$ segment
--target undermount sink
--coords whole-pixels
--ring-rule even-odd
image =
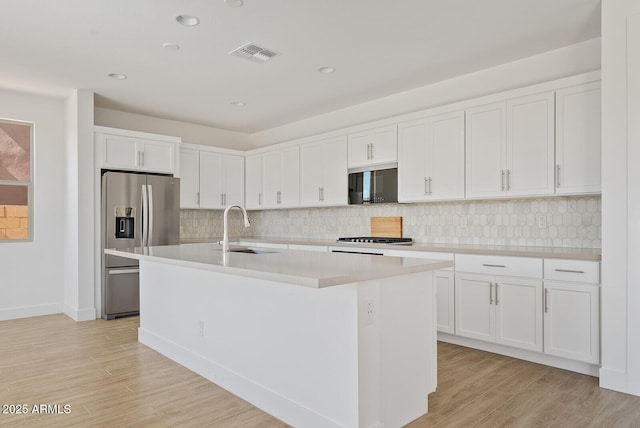
[[[232,248],[231,247],[230,252],[235,252],[251,254],[259,254],[276,253],[276,251],[269,250],[257,248]]]

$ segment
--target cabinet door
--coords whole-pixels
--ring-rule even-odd
[[[466,110],[466,131],[465,135],[466,147],[466,195],[470,198],[504,196],[506,173],[506,103],[500,102],[473,108]]]
[[[374,130],[372,134],[372,140],[370,152],[370,161],[376,164],[391,162],[397,162],[397,125],[386,127]]]
[[[370,145],[372,141],[372,135],[369,131],[360,133],[348,135],[348,167],[350,168],[369,165],[370,149]]]
[[[600,117],[601,109],[601,101],[600,82],[596,82],[563,89],[556,92],[556,158],[557,162],[556,193],[561,194],[590,193],[599,193],[601,189],[601,121]]]
[[[326,149],[326,143],[322,141],[301,145],[300,150],[300,201],[302,206],[317,206],[322,205],[322,193],[324,170],[329,160],[325,155]]]
[[[348,167],[351,168],[393,162],[397,162],[397,126],[393,125],[352,134],[348,136]]]
[[[285,149],[281,150],[281,182],[280,186],[281,192],[281,200],[279,205],[282,207],[295,207],[300,205],[300,153],[299,146]]]
[[[110,168],[139,169],[139,154],[138,139],[127,137],[111,135],[105,135],[105,166]]]
[[[200,151],[200,208],[213,209],[221,209],[223,206],[222,174],[221,176],[222,166],[222,155],[204,151]]]
[[[247,209],[262,209],[262,155],[251,155],[246,157],[245,162],[245,204]]]
[[[324,167],[322,183],[322,203],[325,205],[348,205],[348,182],[347,159],[347,141],[345,136],[341,136],[329,140],[325,142],[325,148]],[[305,169],[301,169],[301,175]],[[301,197],[303,192],[301,190]]]
[[[496,332],[495,339],[497,343],[530,350],[542,352],[543,347],[542,298],[542,281],[517,278],[497,278],[494,284],[494,305],[496,313]]]
[[[244,160],[243,156],[229,155],[223,157],[223,190],[224,196],[223,200],[225,207],[231,205],[244,205]]]
[[[508,195],[537,195],[554,194],[554,92],[548,92],[507,101],[507,140],[506,189]]]
[[[159,142],[154,142],[146,140],[141,146],[140,151],[141,151],[140,168],[145,171],[156,172],[161,172],[172,173],[174,170],[174,150],[175,146],[171,143]]]
[[[428,191],[430,199],[459,199],[464,198],[465,174],[464,135],[464,111],[440,115],[428,119],[429,127],[429,147],[427,163]],[[418,151],[417,156],[422,155]]]
[[[453,334],[455,333],[454,323],[455,321],[454,287],[454,273],[451,271],[434,271],[434,277],[436,289],[436,297],[437,331]]]
[[[455,329],[457,335],[463,336],[486,341],[494,341],[495,333],[494,329],[495,323],[495,312],[493,309],[493,277],[489,277],[484,275],[464,274],[455,273]]]
[[[426,120],[418,120],[398,125],[398,198],[399,202],[404,202],[423,201],[428,199],[428,180],[426,172],[427,152],[427,141],[428,125]]]
[[[544,353],[595,364],[599,364],[599,286],[595,285],[571,284],[545,281],[544,324]]]
[[[281,182],[282,157],[280,151],[277,150],[263,154],[262,161],[263,207],[266,208],[274,208],[279,207],[279,202],[281,199],[281,188],[280,190]]]
[[[190,149],[180,149],[180,208],[199,208],[199,151]]]

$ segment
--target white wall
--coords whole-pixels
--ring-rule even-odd
[[[34,242],[0,242],[0,320],[62,312],[64,289],[64,269],[67,265],[64,250],[66,217],[65,174],[65,108],[63,100],[0,89],[0,117],[34,122],[34,216]]]
[[[602,225],[603,230],[602,269],[602,367],[600,373],[600,386],[640,395],[640,292],[640,267],[637,262],[640,257],[640,196],[637,191],[639,177],[636,166],[640,164],[640,129],[637,121],[640,116],[640,17],[640,3],[636,0],[603,0],[602,5]]]
[[[94,276],[94,240],[96,226],[94,212],[93,110],[94,101],[92,92],[75,90],[65,103],[66,165],[65,163],[66,180],[65,205],[66,209],[65,240],[65,252],[66,259],[65,268],[64,313],[76,321],[96,319]]]
[[[247,134],[193,124],[129,113],[104,108],[96,107],[94,120],[96,125],[173,136],[181,137],[184,143],[188,143],[241,150],[252,149]]]
[[[254,148],[260,147],[385,118],[416,111],[529,85],[600,69],[600,39],[594,39],[581,43],[466,75],[461,76],[412,90],[400,93],[261,132],[250,135],[251,143]]]

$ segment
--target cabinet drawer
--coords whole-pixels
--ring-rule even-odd
[[[455,257],[455,270],[461,272],[468,272],[485,274],[514,276],[536,278],[542,278],[543,266],[542,259],[522,257],[497,256],[458,254]]]
[[[578,260],[550,259],[544,259],[544,278],[548,280],[589,283],[597,285],[600,281],[599,262]]]

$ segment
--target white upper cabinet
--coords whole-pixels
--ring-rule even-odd
[[[230,205],[244,204],[244,157],[239,155],[226,154],[205,150],[199,150],[184,148],[181,151],[181,169],[183,173],[181,179],[181,208],[223,209]]]
[[[261,209],[263,204],[262,172],[262,155],[259,154],[246,156],[245,161],[245,209]]]
[[[507,101],[507,184],[507,193],[511,195],[544,195],[553,194],[554,190],[554,95],[552,91],[540,94],[519,98]]]
[[[503,196],[505,191],[506,139],[506,103],[500,102],[468,109],[466,113],[466,192],[468,197],[484,197]]]
[[[406,202],[432,200],[460,199],[464,198],[464,112],[459,111],[410,122],[398,124],[398,182],[399,190],[398,197],[400,202]]]
[[[466,125],[466,184],[467,196],[471,198],[511,196],[541,195],[554,194],[554,95],[552,91],[472,108],[467,110]]]
[[[244,157],[237,155],[224,155],[222,158],[223,167],[222,172],[221,179],[223,186],[223,208],[232,205],[244,205],[244,190],[245,186],[244,181]]]
[[[304,206],[317,206],[344,205],[348,204],[347,180],[348,176],[347,167],[347,140],[345,136],[341,136],[301,145],[300,150],[300,203]]]
[[[296,207],[300,205],[300,151],[299,146],[295,146],[267,152],[262,155],[262,187],[263,191],[262,204],[262,208],[283,208]]]
[[[397,149],[397,126],[393,125],[350,134],[348,136],[348,168],[363,167],[397,162],[398,158]]]
[[[199,208],[199,195],[200,189],[199,166],[199,150],[182,148],[180,151],[180,169],[181,173],[180,182],[180,208]]]
[[[586,84],[574,86],[556,91],[556,194],[601,193],[601,134],[600,129],[601,99],[600,82],[594,82]]]
[[[176,173],[176,161],[178,146],[180,142],[179,138],[163,136],[109,128],[96,127],[96,140],[99,158],[98,163],[100,168],[115,169],[172,174]],[[155,136],[159,140],[153,140]]]

